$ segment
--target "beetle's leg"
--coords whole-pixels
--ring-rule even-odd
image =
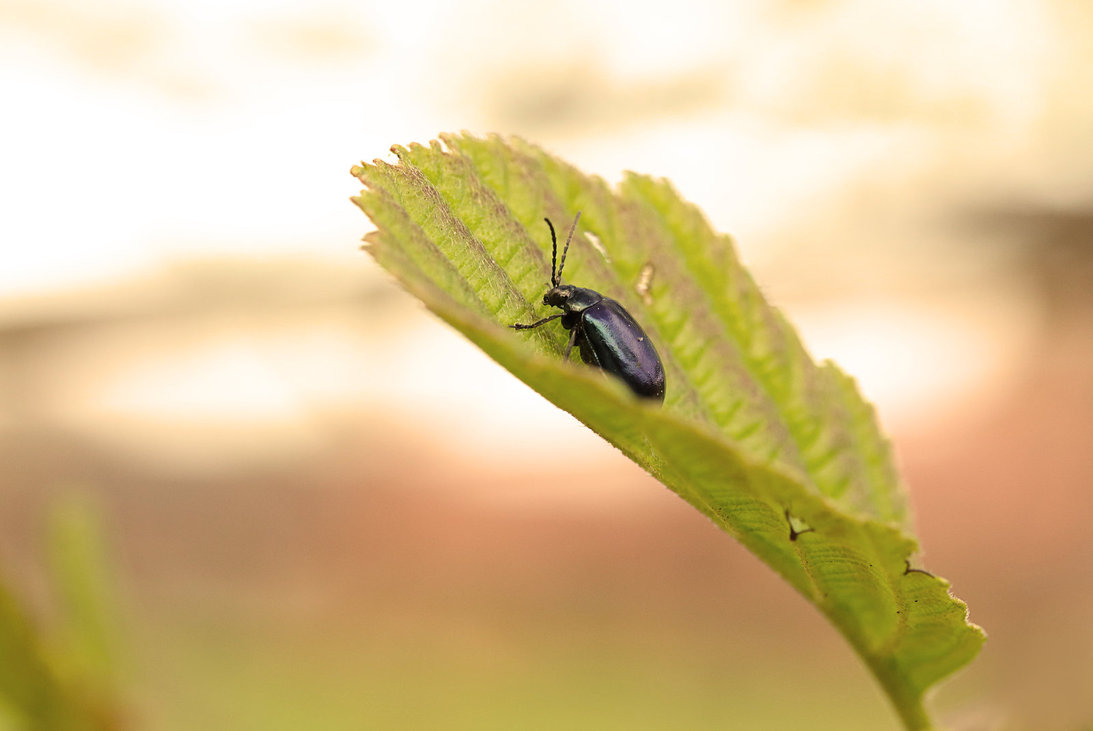
[[[563,317],[565,313],[558,313],[542,319],[534,323],[528,324],[514,324],[510,326],[513,329],[520,330],[533,329],[553,320]]]
[[[579,334],[579,327],[574,327],[571,331],[570,338],[563,357],[565,360],[569,360],[573,348]]]

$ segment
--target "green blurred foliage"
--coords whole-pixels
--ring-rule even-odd
[[[105,545],[100,530],[100,517],[91,504],[81,499],[67,498],[57,502],[50,517],[49,546],[52,582],[57,598],[57,621],[50,626],[32,616],[11,587],[0,581],[0,729],[58,731],[112,731],[124,727],[119,699],[115,590],[107,563]]]

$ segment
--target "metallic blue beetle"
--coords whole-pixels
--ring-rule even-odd
[[[551,286],[544,296],[542,304],[563,309],[561,313],[552,315],[530,324],[515,324],[510,327],[519,330],[533,329],[560,317],[564,328],[572,332],[564,356],[567,360],[576,344],[584,361],[622,379],[637,396],[663,402],[665,394],[665,374],[661,360],[651,341],[634,319],[618,302],[590,289],[561,284],[561,277],[568,249],[580,217],[578,212],[565,243],[560,264],[557,268],[557,241],[554,228],[549,219],[544,219],[550,229],[552,241],[552,261]]]

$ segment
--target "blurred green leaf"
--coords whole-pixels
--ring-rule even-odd
[[[0,583],[0,693],[3,729],[19,729],[47,727],[47,723],[55,718],[57,710],[64,707],[63,696],[56,678],[45,660],[45,653],[37,627],[32,623],[8,588]]]
[[[600,434],[755,553],[811,601],[836,625],[878,678],[908,728],[931,727],[921,701],[927,687],[972,660],[984,640],[982,630],[966,620],[966,606],[949,594],[946,580],[909,568],[915,542],[905,493],[871,406],[862,399],[853,380],[831,363],[814,364],[790,324],[766,300],[737,257],[730,238],[713,232],[699,210],[683,201],[666,181],[628,173],[617,190],[521,140],[448,135],[428,146],[393,147],[400,164],[382,162],[354,167],[352,172],[367,188],[354,200],[379,229],[365,237],[367,251],[425,305],[538,392]],[[668,385],[664,408],[635,399],[621,382],[586,366],[561,360],[568,334],[559,326],[518,333],[507,326],[543,317],[542,297],[549,280],[550,250],[544,215],[566,229],[578,210],[583,215],[566,264],[566,281],[600,291],[620,301],[646,329],[664,360]]]
[[[55,504],[50,514],[50,563],[62,621],[58,642],[65,650],[61,656],[66,673],[86,686],[89,693],[106,698],[115,695],[118,689],[118,649],[121,644],[117,625],[116,586],[109,568],[105,539],[101,531],[103,519],[93,504],[76,495],[70,495]]]
[[[51,632],[32,619],[7,586],[0,580],[0,730],[103,731],[122,728],[117,695],[115,651],[117,644],[104,544],[98,530],[99,517],[87,504],[69,499],[58,504],[52,516],[50,552],[52,556],[54,585],[60,597],[60,627]]]

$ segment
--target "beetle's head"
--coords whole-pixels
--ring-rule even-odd
[[[572,295],[575,288],[573,285],[557,285],[548,290],[543,297],[543,304],[546,305],[563,309],[566,303]]]

